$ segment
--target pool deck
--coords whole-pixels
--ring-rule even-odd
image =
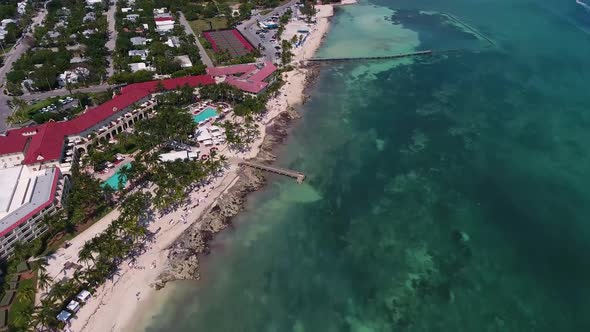
[[[134,155],[128,155],[118,164],[114,167],[110,169],[107,173],[101,173],[97,172],[91,173],[94,177],[98,179],[102,182],[106,181],[109,178],[115,174],[120,168],[134,160]]]

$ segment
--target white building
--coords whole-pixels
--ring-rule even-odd
[[[147,50],[132,50],[128,51],[128,56],[131,57],[140,57],[142,61],[145,61],[147,58],[149,51]]]
[[[172,36],[168,37],[168,38],[166,42],[166,46],[167,45],[172,48],[178,48],[180,45],[180,39],[176,36]]]
[[[180,64],[181,68],[189,68],[193,66],[193,65],[188,55],[179,55],[181,56],[176,56],[174,57],[174,61],[178,62]]]
[[[149,40],[150,42],[150,40],[143,37],[134,37],[130,38],[132,45],[137,46],[141,46],[146,45]]]
[[[156,31],[161,34],[165,34],[170,32],[173,30],[175,22],[173,17],[168,14],[160,14],[162,15],[157,15],[154,19],[156,27]]]
[[[27,166],[20,165],[19,161],[13,161],[13,167],[0,170],[0,219],[0,257],[5,258],[13,251],[14,245],[18,242],[28,243],[45,232],[47,227],[43,222],[44,216],[53,214],[65,201],[65,194],[70,185],[69,177],[63,177],[59,169],[55,167],[34,171]],[[3,155],[2,159],[10,158]]]
[[[68,84],[78,84],[83,78],[87,77],[90,73],[89,69],[84,67],[76,67],[76,68],[70,71],[66,71],[58,76],[58,83],[60,86],[64,86]]]
[[[154,71],[155,69],[152,67],[145,64],[147,63],[141,62],[137,63],[130,63],[129,65],[130,69],[132,72],[136,72],[142,70]]]
[[[131,22],[136,22],[139,18],[140,17],[139,14],[129,14],[125,17],[127,18],[125,19]]]
[[[89,6],[92,6],[96,4],[102,4],[102,0],[86,0],[86,4]]]
[[[169,162],[177,160],[199,159],[199,151],[194,151],[196,152],[183,150],[184,151],[175,151],[167,153],[161,154],[159,156],[159,160],[162,162]]]
[[[4,29],[6,29],[8,24],[16,24],[17,22],[16,20],[12,19],[4,19],[0,21],[0,26]]]
[[[17,11],[19,15],[23,15],[26,14],[27,1],[26,0],[18,3],[17,4]]]

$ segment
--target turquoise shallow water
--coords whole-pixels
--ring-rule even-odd
[[[266,190],[250,196],[246,212],[236,219],[236,226],[212,242],[212,256],[205,258],[201,281],[178,283],[163,308],[146,314],[146,331],[516,331],[589,331],[590,281],[590,177],[590,107],[587,84],[590,80],[589,13],[574,1],[473,0],[411,1],[378,0],[340,9],[319,56],[356,56],[393,54],[416,50],[456,51],[412,59],[325,65],[286,146],[280,152],[279,164],[307,172],[304,186],[283,178],[273,178]]]

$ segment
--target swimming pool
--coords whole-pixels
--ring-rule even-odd
[[[119,178],[121,178],[121,183],[124,188],[127,182],[127,177],[119,174],[120,168],[119,170],[100,185],[103,187],[108,186],[111,188],[115,190],[119,190]],[[130,163],[127,164],[121,167],[121,169],[126,169],[131,167]]]
[[[204,121],[210,118],[218,115],[217,111],[215,108],[211,107],[208,107],[198,114],[193,116],[194,121],[197,123]]]

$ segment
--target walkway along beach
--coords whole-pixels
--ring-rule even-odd
[[[116,276],[96,291],[86,305],[82,307],[71,324],[70,331],[131,331],[138,328],[141,323],[143,308],[153,305],[158,290],[170,281],[182,279],[198,279],[199,254],[208,252],[207,244],[214,234],[229,226],[232,218],[241,210],[247,193],[257,190],[263,186],[264,180],[260,171],[230,163],[224,174],[213,181],[204,189],[191,193],[192,205],[158,217],[148,228],[157,234],[146,252],[137,258],[133,264],[125,262]],[[230,158],[253,159],[261,164],[275,160],[270,150],[284,139],[290,122],[299,116],[292,108],[304,101],[304,88],[315,78],[314,69],[310,67],[296,67],[292,70],[283,74],[284,85],[267,104],[268,111],[261,123],[261,133],[248,152],[241,153],[220,151]],[[57,279],[67,274],[62,269],[64,261],[76,262],[78,251],[86,241],[98,234],[119,214],[115,210],[72,241],[69,248],[62,248],[55,254],[56,259],[50,261],[48,272]],[[333,14],[333,5],[317,5],[317,22],[311,29],[304,46],[293,49],[294,56],[292,63],[296,64],[305,59],[313,57],[329,27],[329,19]],[[356,1],[345,1],[344,4],[352,4]],[[289,23],[286,28],[287,33],[291,27]]]

